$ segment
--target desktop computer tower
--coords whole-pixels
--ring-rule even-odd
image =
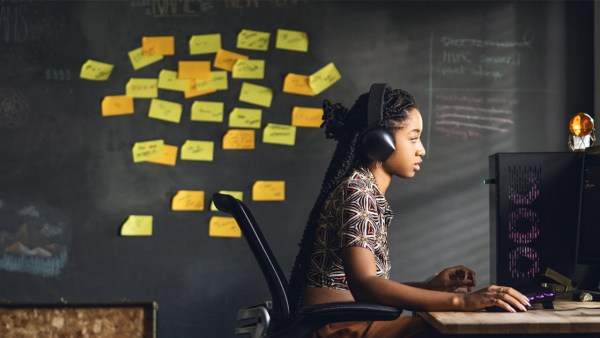
[[[566,276],[572,276],[576,265],[577,231],[580,185],[583,154],[572,152],[541,152],[539,153],[500,153],[489,156],[489,182],[491,266],[490,282],[500,285],[518,286],[538,280],[548,267]]]

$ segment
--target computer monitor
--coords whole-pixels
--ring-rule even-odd
[[[600,154],[596,153],[586,153],[583,160],[582,173],[579,218],[578,222],[579,226],[577,260],[579,264],[588,264],[600,266]]]

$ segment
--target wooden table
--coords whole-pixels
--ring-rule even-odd
[[[600,302],[588,302],[560,301],[556,300],[554,304],[555,310],[531,310],[527,312],[516,313],[500,312],[421,312],[417,314],[442,333],[450,335],[486,335],[486,337],[499,336],[544,336],[548,334],[554,334],[550,337],[574,336],[587,337],[600,337]]]

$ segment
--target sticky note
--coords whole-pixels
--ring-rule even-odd
[[[238,35],[237,39],[237,43],[236,47],[240,49],[246,49],[260,51],[267,51],[269,44],[270,33],[258,31],[243,29]]]
[[[214,146],[214,142],[210,141],[187,140],[181,148],[181,160],[206,161],[213,161]]]
[[[273,95],[272,89],[262,86],[244,82],[241,88],[239,98],[240,101],[254,104],[266,107],[270,107]]]
[[[197,89],[196,86],[196,80],[194,79],[188,79],[188,84],[184,92],[184,96],[185,98],[189,98],[199,96],[210,94],[216,92],[216,89]]]
[[[301,31],[288,30],[282,29],[277,30],[276,44],[275,48],[280,49],[289,50],[293,51],[306,52],[308,51],[308,37],[306,33]]]
[[[258,109],[238,108],[234,108],[231,112],[229,116],[229,127],[236,128],[252,128],[259,129],[261,126],[262,110]]]
[[[134,109],[133,98],[123,95],[117,96],[105,96],[102,102],[102,116],[130,115],[134,113]]]
[[[296,130],[295,126],[284,125],[280,124],[269,123],[264,129],[263,134],[263,143],[279,144],[292,146],[295,145]]]
[[[159,61],[163,59],[163,56],[161,55],[150,56],[142,54],[142,48],[140,47],[129,52],[128,55],[131,63],[135,71],[142,68]]]
[[[154,36],[150,37],[142,37],[142,54],[146,56],[171,55],[175,55],[175,51],[174,36]]]
[[[80,73],[80,78],[90,80],[99,81],[103,81],[108,80],[114,67],[114,66],[110,64],[92,60],[88,60],[82,65]]]
[[[256,181],[253,186],[252,191],[252,201],[285,201],[285,181]]]
[[[217,122],[223,122],[224,108],[224,102],[199,101],[195,101],[191,107],[191,121]]]
[[[120,232],[121,236],[152,236],[153,220],[153,216],[141,215],[130,215],[124,223],[121,228]]]
[[[126,85],[126,95],[130,97],[137,98],[153,98],[158,97],[158,83],[157,79],[137,78],[131,78]]]
[[[241,201],[243,201],[243,192],[241,191],[230,191],[222,190],[218,193],[230,195],[237,199]],[[212,200],[211,203],[210,210],[213,211],[219,211],[214,204],[214,203]]]
[[[204,191],[200,191],[180,190],[176,194],[172,199],[172,205],[171,209],[174,211],[200,211],[204,210],[204,198],[205,194]]]
[[[237,60],[233,67],[232,74],[232,78],[245,79],[264,79],[265,67],[265,60]]]
[[[204,34],[202,35],[194,35],[190,38],[189,43],[190,54],[192,55],[216,53],[221,47],[221,34]]]
[[[319,128],[323,121],[323,113],[324,113],[322,108],[315,108],[299,107],[295,106],[292,111],[292,125],[295,126],[302,127]]]
[[[150,159],[146,161],[151,163],[164,165],[171,166],[175,166],[176,164],[178,148],[177,146],[167,145],[165,144],[163,148],[163,155],[161,156],[154,157]]]
[[[216,55],[213,63],[213,67],[221,69],[228,71],[232,71],[234,65],[237,60],[241,59],[245,60],[249,58],[247,56],[222,49],[219,50]]]
[[[178,79],[206,79],[210,77],[210,61],[179,61],[178,66]]]
[[[176,71],[168,70],[161,70],[159,74],[158,81],[158,88],[160,89],[176,91],[184,92],[189,84],[189,80],[186,79],[184,80],[178,78],[178,74]]]
[[[236,238],[240,238],[242,234],[240,229],[237,223],[233,217],[228,217],[212,216],[209,222],[209,237],[221,237]]]
[[[214,91],[219,90],[225,90],[228,88],[227,71],[212,71],[209,78],[205,79],[196,79],[196,90],[210,90]]]
[[[163,156],[164,152],[164,140],[160,139],[159,140],[155,140],[140,142],[136,142],[133,147],[132,151],[133,157],[135,163],[142,162]]]
[[[228,150],[247,150],[255,148],[255,130],[246,130],[232,129],[227,131],[223,138],[223,149]]]
[[[311,88],[317,95],[319,94],[332,85],[340,79],[341,79],[341,75],[333,63],[328,64],[316,72],[309,76],[309,84]]]
[[[316,94],[309,85],[309,76],[298,74],[290,73],[286,75],[284,81],[283,92],[292,94],[296,94],[310,96],[315,96]]]
[[[148,117],[174,123],[179,123],[181,118],[182,112],[182,108],[181,104],[164,100],[156,99],[152,99],[149,110]]]

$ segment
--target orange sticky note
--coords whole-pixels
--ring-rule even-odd
[[[233,217],[212,216],[209,222],[209,237],[221,237],[240,238],[242,234],[240,229],[237,223]]]
[[[117,96],[107,96],[103,98],[102,105],[102,116],[128,115],[134,113],[133,98],[123,95]]]
[[[210,61],[179,61],[178,66],[178,79],[209,79],[211,75],[210,70]]]
[[[285,181],[256,181],[253,186],[252,191],[252,201],[285,201]]]
[[[179,190],[172,200],[172,211],[200,211],[204,210],[204,191],[197,191]]]
[[[216,92],[216,89],[206,89],[200,90],[196,89],[196,80],[194,79],[189,79],[188,85],[186,89],[184,91],[184,96],[185,98],[189,98],[208,94]]]
[[[249,130],[231,129],[224,135],[223,140],[223,149],[227,149],[231,150],[236,149],[240,150],[255,149],[255,130]]]
[[[147,56],[172,55],[176,54],[175,53],[174,36],[154,36],[150,37],[142,37],[142,55]]]
[[[235,63],[239,60],[247,60],[248,56],[221,49],[220,48],[215,57],[213,65],[215,68],[224,69],[222,70],[232,71]]]
[[[292,94],[296,94],[310,96],[315,96],[316,94],[312,89],[309,84],[309,76],[298,74],[290,73],[286,75],[284,82],[283,92]]]
[[[178,148],[177,146],[167,145],[165,144],[163,147],[163,154],[162,156],[149,159],[146,161],[152,163],[166,165],[171,166],[175,166],[177,158]]]
[[[304,127],[319,128],[323,121],[323,108],[294,107],[292,113],[292,126]]]

